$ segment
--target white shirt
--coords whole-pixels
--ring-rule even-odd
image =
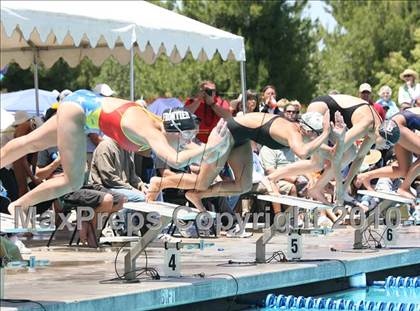
[[[401,86],[399,89],[398,96],[398,102],[399,104],[406,103],[410,103],[412,106],[419,97],[420,99],[420,84],[416,83],[414,87],[408,87],[406,84]]]

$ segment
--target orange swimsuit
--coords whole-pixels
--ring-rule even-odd
[[[124,133],[121,125],[121,121],[127,109],[134,107],[142,110],[151,117],[155,119],[160,120],[160,118],[134,102],[128,102],[119,107],[111,112],[107,113],[102,110],[99,117],[99,126],[102,132],[109,137],[113,139],[124,149],[131,152],[144,151],[150,149],[150,146],[145,143],[139,143],[132,140],[128,137],[127,133]]]

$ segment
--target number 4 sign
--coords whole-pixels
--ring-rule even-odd
[[[385,230],[383,237],[384,238],[385,246],[385,247],[394,246],[397,244],[398,234],[396,230],[396,229],[391,228],[387,227]]]
[[[170,249],[165,249],[164,256],[164,263],[163,267],[164,275],[167,276],[172,276],[177,277],[181,276],[181,272],[180,251],[176,248],[168,248]]]
[[[289,233],[288,238],[288,242],[287,257],[290,259],[300,259],[302,256],[303,247],[302,240],[302,235],[299,233]]]

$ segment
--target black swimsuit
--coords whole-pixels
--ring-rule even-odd
[[[330,120],[331,122],[335,122],[335,111],[339,111],[343,117],[344,121],[349,129],[350,128],[354,125],[352,124],[351,118],[355,110],[364,105],[370,105],[367,103],[362,103],[351,107],[345,108],[340,107],[337,103],[332,97],[327,95],[328,96],[322,96],[318,97],[311,101],[311,103],[316,102],[323,102],[328,106],[330,113]]]
[[[270,130],[271,126],[275,119],[283,116],[278,115],[273,117],[267,122],[261,126],[254,128],[250,128],[242,125],[237,122],[232,118],[228,119],[227,126],[234,139],[235,144],[233,145],[236,147],[242,145],[248,141],[252,140],[259,144],[263,145],[275,150],[282,149],[287,147],[273,139],[270,134]]]

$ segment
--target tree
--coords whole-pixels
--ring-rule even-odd
[[[414,33],[419,26],[420,14],[420,1],[376,1],[368,0],[350,1],[338,0],[329,2],[332,8],[332,14],[339,25],[332,34],[324,33],[323,39],[325,47],[320,54],[320,77],[317,89],[319,93],[324,93],[331,89],[337,89],[343,93],[356,94],[358,85],[364,82],[377,86],[382,78],[375,73],[386,70],[385,66],[394,66],[387,59],[392,55],[397,58],[406,59],[409,64],[413,61],[410,51],[414,48],[415,42]]]

